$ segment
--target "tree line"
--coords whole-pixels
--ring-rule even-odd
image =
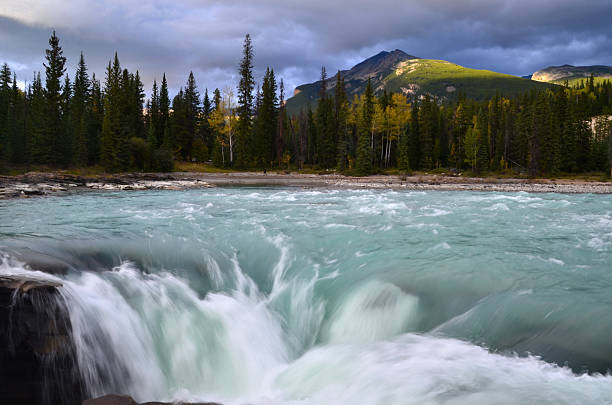
[[[429,94],[417,97],[383,90],[376,95],[369,82],[363,94],[348,97],[340,71],[329,80],[324,67],[321,72],[321,89],[318,102],[289,117],[285,108],[285,91],[282,79],[278,80],[273,69],[267,68],[261,84],[256,84],[253,72],[254,51],[250,36],[245,37],[239,72],[240,80],[236,88],[215,89],[211,97],[206,89],[201,97],[192,71],[176,95],[171,100],[165,73],[159,85],[155,80],[147,100],[139,73],[121,67],[117,53],[107,66],[103,83],[89,72],[82,53],[73,80],[66,72],[66,59],[54,31],[49,41],[44,66],[44,85],[39,71],[24,91],[18,87],[16,76],[5,63],[0,70],[0,168],[15,165],[46,165],[52,167],[75,167],[98,166],[109,172],[134,170],[171,171],[175,160],[204,162],[210,159],[216,166],[236,169],[311,168],[363,175],[392,169],[407,173],[416,170],[455,169],[480,173],[516,170],[535,176],[610,170],[612,155],[612,82],[595,82],[593,77],[575,87],[561,86],[543,91],[534,91],[511,99],[499,94],[483,103],[460,96],[453,102],[442,102]]]

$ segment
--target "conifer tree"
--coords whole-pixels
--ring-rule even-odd
[[[164,72],[162,80],[159,97],[159,124],[156,128],[157,132],[157,138],[160,142],[160,147],[173,153],[174,146],[170,136],[169,128],[170,124],[169,120],[170,112],[169,113],[170,106],[170,102],[168,90],[168,86],[165,73]]]
[[[8,127],[9,127],[8,116],[9,108],[11,100],[11,71],[8,64],[4,63],[0,71],[0,163],[3,161],[8,161],[10,154],[9,134]]]
[[[83,54],[81,51],[79,62],[75,76],[74,83],[73,96],[71,102],[71,124],[74,138],[72,152],[72,160],[74,164],[80,167],[87,165],[88,161],[87,148],[87,133],[88,115],[90,96],[90,82]]]
[[[331,168],[336,166],[336,155],[334,137],[335,131],[335,127],[333,107],[333,101],[327,97],[327,81],[325,68],[322,66],[321,75],[321,82],[320,97],[318,103],[316,112],[317,148],[317,160],[319,165],[323,168]]]
[[[119,145],[121,134],[121,80],[122,72],[117,54],[115,53],[113,64],[109,61],[106,72],[106,78],[104,92],[104,113],[102,126],[101,143],[101,162],[104,168],[108,171],[116,171],[121,169],[118,159]]]
[[[32,164],[39,164],[47,160],[48,154],[48,146],[46,142],[45,119],[46,108],[45,97],[40,72],[37,72],[34,77],[29,98],[29,104],[26,126],[26,135],[27,133],[26,143],[28,146],[28,152],[27,161]]]
[[[45,114],[46,122],[44,130],[44,139],[41,146],[41,163],[48,163],[57,164],[61,163],[62,157],[62,144],[64,140],[65,134],[62,118],[61,97],[62,88],[61,83],[62,76],[64,75],[66,59],[63,55],[63,51],[59,44],[59,40],[54,30],[49,40],[49,44],[50,48],[45,51],[46,55],[46,63],[44,64],[46,77],[45,82],[45,103],[46,109]]]
[[[371,160],[372,156],[371,137],[372,121],[374,113],[374,98],[370,79],[368,79],[366,89],[363,97],[363,101],[359,115],[357,127],[358,127],[358,146],[356,160],[356,174],[362,176],[367,175],[371,173],[372,164]]]
[[[14,73],[11,91],[9,109],[7,114],[8,128],[8,160],[13,163],[24,163],[26,151],[25,132],[24,134],[25,124],[26,98],[22,91],[18,88],[16,76]]]
[[[340,71],[338,71],[336,77],[335,105],[336,143],[337,144],[336,159],[338,169],[342,171],[346,169],[347,161],[347,123],[349,111],[348,110],[348,102],[344,85],[344,79],[342,76]]]
[[[261,104],[258,109],[258,113],[255,121],[253,142],[254,146],[254,162],[258,168],[268,168],[275,157],[275,136],[278,125],[278,102],[276,94],[277,87],[273,70],[267,67],[263,80],[261,99]]]
[[[237,112],[238,118],[236,138],[237,136],[237,151],[236,162],[237,166],[242,168],[248,167],[251,159],[250,153],[252,148],[251,135],[252,131],[253,91],[255,84],[253,74],[253,48],[250,35],[246,34],[243,46],[243,57],[239,69],[239,74],[240,78],[237,95]]]

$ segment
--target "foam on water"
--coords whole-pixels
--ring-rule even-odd
[[[454,192],[310,191],[267,189],[208,190],[93,194],[0,203],[0,273],[60,280],[60,291],[68,305],[80,371],[92,396],[110,393],[130,394],[139,401],[168,400],[217,401],[227,404],[584,404],[606,403],[612,395],[612,378],[601,374],[612,368],[612,303],[609,299],[612,278],[611,223],[606,196],[506,194]],[[31,252],[58,258],[70,266],[66,275],[50,276],[15,259],[10,252]]]

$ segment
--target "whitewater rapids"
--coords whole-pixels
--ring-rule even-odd
[[[611,404],[612,332],[612,202],[605,196],[513,193],[354,191],[306,191],[286,189],[212,189],[208,190],[96,193],[23,201],[0,201],[0,274],[16,273],[62,281],[61,293],[69,310],[78,366],[89,395],[129,394],[139,401],[166,400],[215,401],[226,404]],[[22,261],[32,252],[63,262],[69,271],[51,276],[35,272]]]

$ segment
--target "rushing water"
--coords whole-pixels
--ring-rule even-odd
[[[68,264],[70,271],[62,276],[62,293],[69,306],[80,371],[92,396],[113,393],[128,393],[138,400],[213,400],[229,404],[599,404],[612,402],[612,378],[606,374],[612,367],[612,199],[608,196],[513,193],[354,191],[313,191],[241,188],[186,191],[96,193],[54,198],[0,201],[0,251],[4,252],[0,272],[21,272],[25,266],[10,255],[44,254]]]

